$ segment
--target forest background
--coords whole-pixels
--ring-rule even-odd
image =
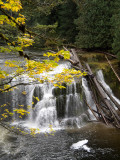
[[[110,52],[116,55],[120,60],[120,4],[119,0],[113,0],[115,1],[107,0],[108,1],[102,0],[90,0],[92,1],[86,0],[53,0],[55,1],[47,0],[46,1],[40,0],[21,0],[23,8],[20,13],[25,16],[26,21],[26,25],[31,31],[35,33],[34,36],[34,40],[35,42],[32,47],[46,50],[47,49],[55,49],[64,45],[70,47],[74,47],[87,50],[87,51],[91,51],[97,50]],[[0,25],[0,32],[2,33],[12,41],[13,41],[18,34],[20,34],[16,27],[12,27],[7,24],[3,25]],[[6,44],[6,42],[1,36],[0,42],[1,46]],[[11,16],[17,16],[11,10]]]

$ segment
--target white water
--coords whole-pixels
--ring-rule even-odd
[[[23,104],[26,106],[32,106],[28,110],[30,113],[27,118],[23,119],[25,120],[20,120],[20,119],[15,113],[14,119],[16,119],[14,123],[15,124],[19,124],[23,126],[23,127],[32,128],[39,128],[41,132],[48,131],[50,130],[50,124],[54,130],[55,129],[73,128],[75,127],[79,128],[85,124],[86,124],[88,120],[94,120],[95,118],[89,109],[85,105],[85,104],[82,99],[84,95],[87,102],[92,108],[96,110],[96,106],[93,101],[92,98],[92,93],[89,88],[86,78],[82,78],[82,86],[84,94],[83,96],[83,94],[79,92],[77,94],[76,82],[74,82],[69,86],[66,87],[65,93],[61,94],[57,96],[53,95],[55,88],[52,84],[45,82],[42,84],[29,85],[25,86],[20,86],[19,89],[12,92],[12,101],[13,108],[17,108],[18,106]],[[112,93],[112,92],[108,85],[105,83],[102,71],[99,71],[97,74],[98,80],[103,84],[105,88],[109,88],[108,89],[114,98],[119,102],[120,102]],[[61,64],[52,71],[47,73],[50,77],[54,76],[57,72],[58,73],[62,72],[62,69],[70,66],[67,64]],[[30,81],[26,75],[25,74],[22,78],[20,77],[14,80],[12,83],[19,83],[24,81],[24,82],[28,83],[28,81]],[[36,103],[32,104],[34,101],[34,97],[36,97],[40,98],[40,100],[35,102]],[[26,95],[20,95],[22,91],[26,91]],[[65,114],[61,117],[63,118],[59,117],[59,112]],[[58,108],[57,105],[57,100],[59,99],[58,104]],[[63,103],[64,98],[65,102]],[[42,75],[38,75],[39,77]]]
[[[87,104],[88,102],[89,106],[95,110],[96,110],[96,106],[92,98],[92,93],[89,88],[88,85],[87,80],[84,78],[82,78],[82,85],[86,98]],[[92,119],[94,120],[95,118],[89,108],[88,111]]]
[[[35,114],[36,112],[36,118],[35,116],[34,122],[38,127],[39,128],[43,127],[45,128],[49,126],[50,125],[52,125],[54,127],[58,127],[57,115],[56,110],[56,99],[57,98],[53,97],[52,90],[54,88],[52,84],[50,84],[44,83],[42,87],[43,91],[43,99],[36,104],[34,110]]]
[[[75,127],[79,128],[84,125],[83,124],[87,122],[88,118],[88,115],[84,112],[87,110],[83,108],[83,103],[80,98],[80,93],[76,93],[76,83],[74,82],[69,86],[66,87],[66,93],[64,93],[65,97],[65,104],[63,104],[65,109],[65,115],[62,119],[58,117],[57,112],[61,111],[60,110],[58,105],[58,110],[56,107],[56,100],[58,97],[62,103],[63,98],[62,94],[57,97],[55,97],[53,93],[55,88],[52,84],[45,82],[42,84],[27,85],[25,86],[21,85],[18,90],[14,90],[12,93],[12,101],[13,109],[18,108],[19,108],[20,105],[24,104],[24,106],[32,106],[28,110],[30,113],[27,118],[21,120],[16,113],[14,116],[15,122],[12,124],[17,124],[25,127],[32,128],[40,128],[41,131],[49,131],[51,125],[53,129],[60,129],[68,127],[71,128]],[[56,73],[58,73],[62,72],[63,68],[69,68],[69,64],[61,64],[52,71],[46,73],[48,76],[52,78]],[[23,75],[22,77],[18,77],[14,79],[12,83],[15,84],[23,82],[28,83],[33,80],[27,77],[27,75]],[[33,104],[35,105],[31,104],[34,102],[34,97],[40,97],[40,93],[42,95],[41,99]],[[24,91],[27,93],[24,95],[20,94]],[[42,75],[36,75],[39,77]]]
[[[108,92],[115,100],[115,102],[116,100],[119,105],[120,105],[120,100],[114,96],[114,95],[110,87],[108,86],[110,85],[107,85],[104,79],[103,73],[102,70],[99,70],[97,73],[97,78],[98,80],[104,87]],[[113,106],[117,109],[114,104],[110,101]],[[108,96],[107,95],[106,93],[106,97],[110,100]]]
[[[69,126],[69,128],[73,128],[75,127],[79,128],[85,124],[88,120],[89,119],[87,114],[84,112],[86,112],[86,108],[84,108],[82,100],[80,98],[80,94],[82,93],[77,93],[76,82],[74,81],[71,85],[66,87],[66,100],[65,113],[65,117],[62,121],[61,123],[64,124],[61,126],[65,127]]]
[[[86,140],[83,140],[73,144],[71,144],[73,145],[69,148],[74,149],[76,150],[81,148],[82,149],[87,150],[85,151],[90,152],[90,148],[86,145],[84,145],[88,143],[88,140],[84,139]]]

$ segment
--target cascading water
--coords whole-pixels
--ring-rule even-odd
[[[11,103],[13,110],[22,106],[29,112],[28,116],[24,116],[23,119],[19,118],[18,114],[14,114],[13,120],[15,118],[15,122],[11,124],[15,124],[29,128],[39,128],[44,131],[49,130],[49,127],[51,124],[54,129],[74,128],[75,127],[79,128],[85,124],[88,120],[93,120],[95,119],[93,115],[86,105],[84,101],[85,98],[87,102],[93,109],[96,109],[96,105],[94,103],[92,99],[92,94],[90,90],[86,79],[85,78],[81,78],[81,82],[77,83],[74,81],[71,85],[67,85],[65,89],[62,89],[56,88],[51,84],[47,82],[45,82],[41,84],[21,85],[15,90],[10,93],[12,93],[11,95],[12,101]],[[107,84],[106,84],[101,70],[97,74],[97,78],[112,95],[120,104],[120,101],[113,95],[111,90]],[[32,79],[27,78],[27,75],[23,75],[22,77],[18,77],[14,79],[13,78],[12,85],[20,83],[28,83],[32,81]],[[67,64],[61,64],[52,71],[48,73],[50,78],[51,77],[57,73],[58,73],[62,72],[63,68],[69,68],[69,63]],[[39,78],[42,75],[38,75]],[[21,93],[25,93],[26,94],[21,94]],[[82,86],[81,84],[82,81]]]
[[[33,106],[27,110],[31,113],[23,120],[19,120],[21,119],[15,113],[14,119],[16,119],[14,123],[12,124],[19,124],[25,127],[34,128],[39,128],[44,131],[48,129],[51,124],[54,129],[63,128],[67,127],[71,128],[75,127],[80,128],[84,123],[88,121],[89,117],[90,117],[86,107],[84,105],[82,98],[81,99],[82,94],[79,90],[78,92],[78,87],[76,87],[77,83],[75,81],[70,85],[65,87],[67,88],[63,90],[56,88],[51,84],[47,82],[45,82],[42,84],[27,85],[25,86],[23,85],[19,86],[19,89],[12,92],[12,104],[14,109],[19,106],[23,105],[23,103],[26,110],[28,106]],[[61,64],[56,68],[52,71],[48,73],[50,77],[51,77],[57,73],[60,73],[63,69],[64,68],[69,68],[69,63],[67,64]],[[30,81],[26,75],[22,76],[24,77],[17,77],[17,79],[14,79],[12,83],[15,84],[24,82],[29,83],[29,80]],[[21,93],[24,92],[27,94],[20,96],[20,92]],[[56,96],[55,92],[59,92],[57,90],[61,91]],[[38,99],[40,100],[36,100],[36,96]],[[80,86],[80,82],[78,85]]]
[[[57,115],[56,106],[56,99],[53,95],[52,92],[53,88],[54,88],[52,84],[45,82],[47,83],[45,83],[38,85],[38,89],[39,87],[42,91],[43,96],[41,100],[38,102],[37,102],[32,111],[32,116],[31,123],[32,123],[38,128],[44,128],[44,129],[48,127],[50,126],[48,125],[52,125],[54,127],[58,127]]]
[[[67,127],[69,126],[71,128],[75,127],[80,128],[84,123],[88,121],[87,108],[83,106],[83,101],[80,97],[81,93],[80,94],[79,90],[77,94],[76,82],[74,81],[71,85],[66,87],[66,98],[65,113],[65,117],[62,121],[63,127]]]
[[[111,89],[106,83],[104,79],[103,73],[102,70],[99,70],[97,73],[97,79],[104,87],[108,92],[115,100],[115,102],[116,100],[119,105],[120,105],[120,100],[114,96],[114,95]],[[115,105],[114,104],[107,95],[105,92],[107,98],[113,106],[117,109]]]
[[[92,107],[95,111],[96,107],[96,106],[92,98],[92,93],[89,88],[88,85],[87,80],[84,78],[82,78],[82,85],[86,98],[87,103],[91,106],[89,107]],[[91,119],[93,119],[94,121],[95,118],[90,110],[91,109],[88,109],[89,115],[90,113]]]
[[[34,85],[21,85],[16,87],[18,88],[13,91],[12,92],[12,104],[11,102],[13,110],[14,112],[14,109],[22,107],[25,109],[27,109],[27,106],[30,106],[32,103],[33,92],[35,87]],[[31,79],[26,75],[22,75],[22,76],[14,78],[11,83],[12,86],[15,85],[19,84],[23,84],[23,82],[27,84],[33,80]],[[15,112],[13,118],[13,119],[18,120],[19,120],[19,118],[17,114]],[[30,114],[29,118],[31,115],[32,110],[31,109]]]

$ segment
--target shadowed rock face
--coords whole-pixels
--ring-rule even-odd
[[[11,92],[3,92],[5,93],[0,93],[0,110],[0,115],[4,113],[5,113],[5,109],[8,109],[9,112],[13,112],[12,103],[11,99],[12,101],[12,97]],[[12,117],[8,115],[8,117],[4,119],[6,120],[4,121],[8,121],[12,119]],[[6,106],[2,107],[1,106],[2,105],[3,105],[6,104]],[[1,117],[2,119],[2,116]]]
[[[43,96],[43,94],[42,89],[38,86],[36,86],[33,93],[33,102],[32,108],[34,108],[38,101],[38,100],[34,98],[35,97],[36,97],[40,100],[42,100]]]
[[[66,96],[64,95],[60,95],[56,98],[56,102],[57,116],[59,118],[64,118],[65,116],[65,112],[66,108],[65,110],[66,102]]]

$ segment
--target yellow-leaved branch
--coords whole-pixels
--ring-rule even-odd
[[[23,52],[24,48],[32,45],[34,41],[29,31],[28,32],[26,28],[25,25],[25,19],[24,15],[20,14],[19,12],[22,8],[22,6],[20,0],[8,0],[4,1],[0,0],[0,10],[3,14],[0,15],[0,24],[2,28],[6,27],[6,24],[12,27],[16,28],[16,30],[20,30],[21,31],[21,35],[19,37],[19,32],[18,35],[14,37],[14,41],[12,40],[8,37],[5,34],[1,33],[0,34],[1,39],[5,40],[7,44],[7,46],[0,46],[0,51],[3,52],[16,52],[16,51],[20,53],[20,55],[24,56]],[[14,13],[13,16],[11,16],[11,12]],[[28,33],[26,34],[27,31]]]
[[[48,52],[43,55],[44,56],[48,58],[52,56],[52,60],[48,60],[38,61],[25,59],[24,62],[12,60],[7,60],[3,66],[8,68],[8,70],[12,68],[12,74],[0,68],[0,92],[4,92],[13,91],[13,89],[17,89],[17,85],[24,85],[24,82],[13,85],[10,83],[13,79],[23,75],[26,74],[30,80],[29,84],[38,83],[42,83],[46,81],[53,83],[54,87],[64,88],[63,82],[64,83],[70,84],[75,79],[73,78],[78,78],[82,76],[85,76],[87,74],[84,72],[78,71],[74,69],[63,69],[62,73],[56,74],[51,78],[48,72],[52,71],[55,67],[57,67],[61,57],[65,60],[69,60],[70,59],[70,55],[69,51],[59,50],[61,51],[59,51],[55,53]],[[1,10],[0,19],[0,25],[3,29],[7,25],[17,30],[21,30],[20,34],[19,31],[16,36],[12,39],[6,34],[2,33],[0,33],[0,38],[6,41],[6,46],[0,46],[0,52],[8,52],[6,53],[14,52],[18,52],[23,55],[24,48],[31,46],[34,42],[32,35],[31,37],[31,32],[29,32],[26,28],[25,23],[25,19],[24,15],[20,14],[19,12],[22,8],[22,6],[20,0],[0,0],[0,12]],[[17,109],[14,109],[14,114],[18,114],[19,118],[21,118],[26,115],[29,114],[29,111],[26,111],[23,104],[18,104]],[[1,116],[1,120],[3,120],[13,115],[6,107],[4,111]],[[31,135],[33,135],[36,133],[36,129],[32,128],[31,129]],[[32,105],[35,103],[33,101],[32,104],[27,106],[27,109],[32,109]],[[41,100],[37,97],[33,96],[33,100],[40,101]],[[54,131],[51,125],[49,127],[52,134],[54,133]],[[3,104],[0,108],[2,108],[2,109],[7,106],[7,104]],[[26,91],[22,91],[23,96],[27,95]],[[12,15],[11,17],[11,13],[13,13]]]

